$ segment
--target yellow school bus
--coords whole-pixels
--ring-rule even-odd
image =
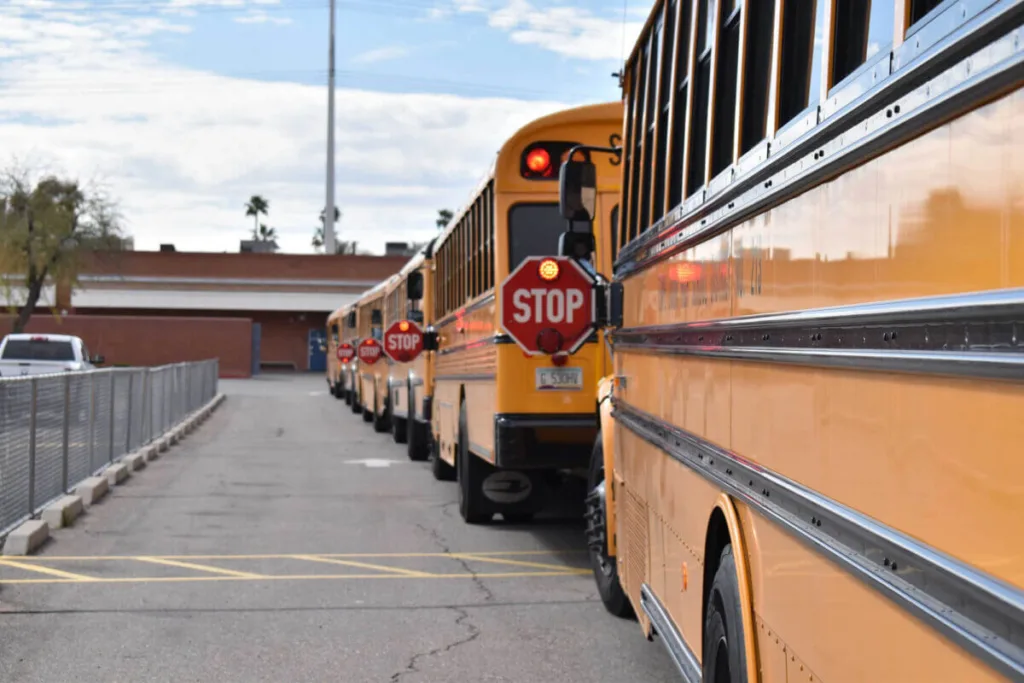
[[[433,352],[425,350],[414,360],[407,363],[392,362],[389,366],[387,412],[390,418],[393,439],[395,443],[406,444],[408,457],[413,460],[425,460],[429,454],[428,448],[433,379]],[[406,320],[414,322],[425,332],[431,326],[433,314],[432,287],[433,239],[422,251],[411,259],[388,285],[385,294],[385,330],[394,323]]]
[[[657,2],[624,69],[623,232],[609,292],[614,371],[601,394],[601,433],[595,451],[590,542],[598,589],[610,612],[637,614],[645,634],[659,636],[686,681],[865,681],[880,682],[1024,680],[1024,460],[1016,450],[1024,437],[1024,355],[1020,337],[1024,312],[1024,1],[664,0]],[[585,200],[589,186],[564,165],[566,206]]]
[[[326,379],[329,389],[329,394],[338,398],[343,398],[342,379],[342,366],[337,357],[337,349],[340,342],[340,330],[345,313],[345,308],[343,307],[332,312],[328,317],[326,323]]]
[[[622,105],[616,102],[580,107],[545,116],[526,125],[505,142],[485,180],[437,240],[434,250],[433,317],[438,338],[434,369],[432,468],[436,479],[458,479],[461,516],[469,523],[487,522],[498,512],[507,521],[524,521],[540,510],[554,491],[552,472],[586,467],[597,426],[593,395],[606,351],[594,336],[572,356],[527,356],[501,328],[495,288],[528,256],[556,254],[565,225],[558,208],[558,163],[579,144],[608,147],[615,144],[621,130]],[[619,198],[620,171],[612,157],[596,158],[598,202],[604,209],[593,231],[601,235],[609,228],[603,221]],[[558,390],[545,389],[537,378],[558,369],[569,379]]]
[[[357,358],[352,360],[346,363],[339,363],[339,371],[337,385],[338,396],[344,400],[346,404],[353,407],[353,412],[361,412],[354,398],[357,394],[357,377],[358,365]],[[337,321],[339,343],[346,343],[355,348],[358,343],[357,308],[357,302],[353,302],[339,309]]]
[[[355,370],[357,374],[358,404],[365,422],[372,422],[375,431],[382,432],[387,431],[389,426],[386,408],[388,373],[388,359],[382,355],[375,363],[369,364],[357,358]],[[387,287],[398,276],[392,276],[377,284],[362,295],[356,305],[358,338],[360,342],[371,338],[381,342],[383,333],[384,315],[384,295]]]

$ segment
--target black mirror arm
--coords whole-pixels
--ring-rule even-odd
[[[577,151],[595,152],[611,154],[616,156],[618,162],[621,163],[622,150],[622,146],[614,147],[604,147],[581,144],[575,146],[570,149],[566,156],[566,159],[571,160]]]

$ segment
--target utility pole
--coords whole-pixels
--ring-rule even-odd
[[[326,204],[323,223],[324,231],[324,249],[326,254],[334,254],[336,250],[334,227],[335,205],[335,0],[330,0],[329,57],[328,86],[328,110]]]

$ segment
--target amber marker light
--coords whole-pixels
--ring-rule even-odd
[[[550,282],[555,280],[559,277],[560,269],[559,265],[554,259],[545,259],[538,265],[538,273],[541,279]]]

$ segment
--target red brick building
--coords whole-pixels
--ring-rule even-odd
[[[59,321],[44,308],[35,313],[28,331],[58,331],[83,336],[93,353],[104,355],[108,364],[152,364],[219,356],[223,376],[245,377],[262,367],[303,371],[318,368],[323,359],[319,347],[327,315],[401,268],[408,256],[305,255],[261,253],[124,252],[98,254],[82,268],[78,286],[70,291],[62,286],[48,295],[61,313]]]

